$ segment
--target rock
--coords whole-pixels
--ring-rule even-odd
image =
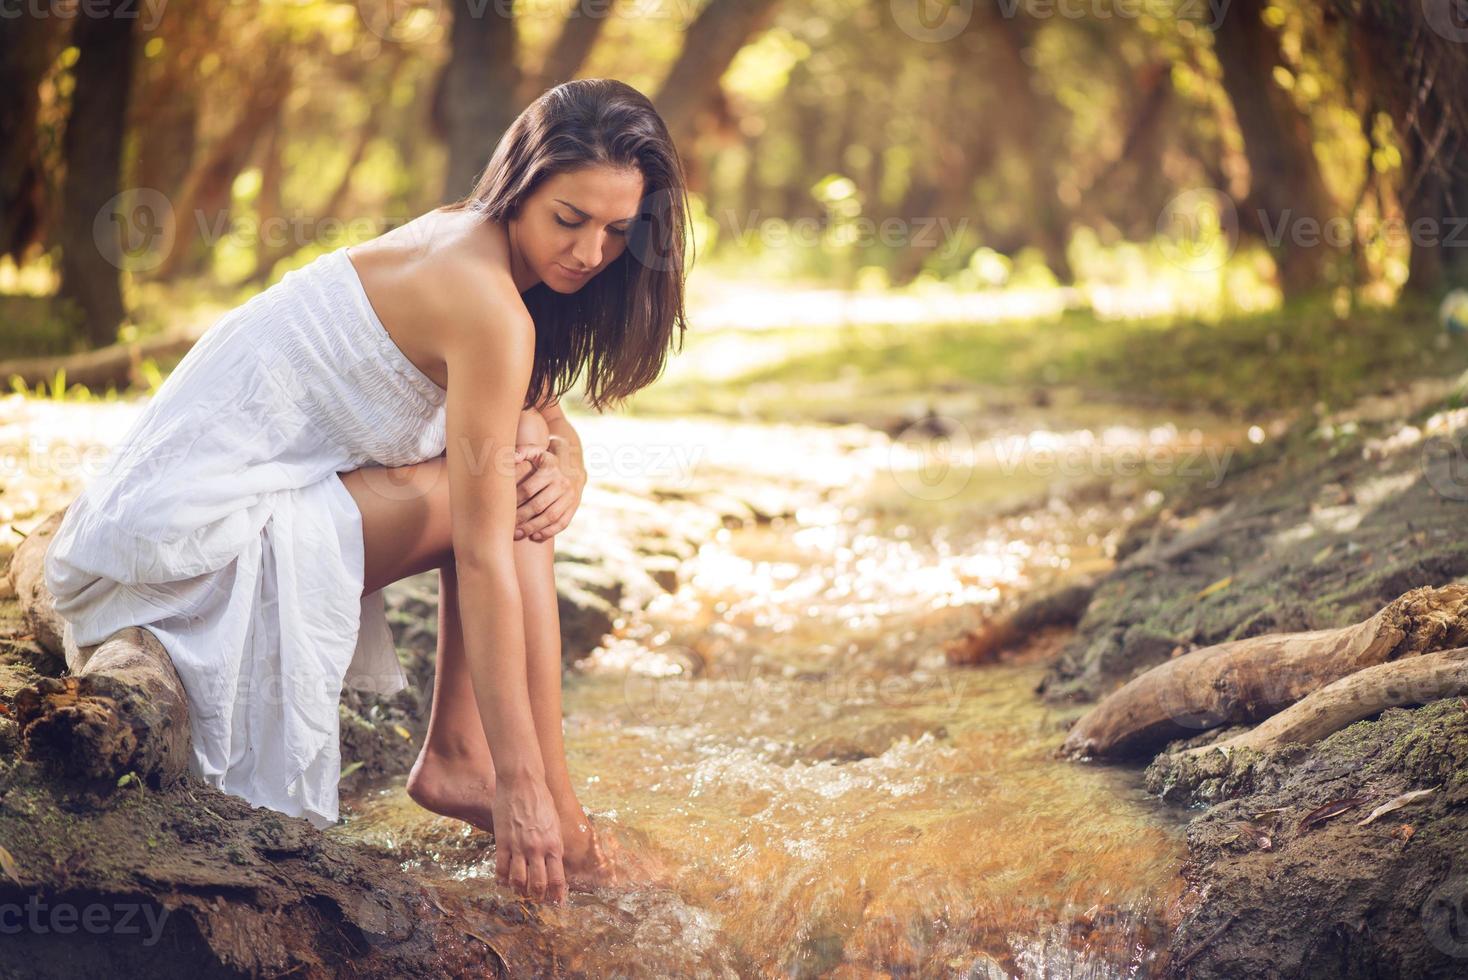
[[[558,587],[558,610],[561,626],[563,663],[569,664],[584,658],[601,643],[603,637],[611,631],[619,611],[616,606],[597,594],[569,583]]]

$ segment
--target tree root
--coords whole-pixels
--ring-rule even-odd
[[[1185,749],[1180,755],[1196,756],[1216,750],[1227,753],[1241,747],[1264,753],[1279,749],[1288,744],[1312,745],[1352,723],[1376,715],[1387,708],[1423,704],[1437,699],[1468,694],[1468,646],[1374,665],[1334,681],[1244,733],[1217,743]]]
[[[1368,667],[1468,644],[1468,585],[1454,584],[1439,588],[1421,588],[1405,593],[1362,623],[1339,628],[1289,634],[1275,634],[1222,643],[1182,655],[1140,675],[1104,699],[1073,726],[1058,754],[1070,757],[1123,758],[1145,756],[1171,740],[1225,724],[1253,723],[1265,719],[1330,683]]]

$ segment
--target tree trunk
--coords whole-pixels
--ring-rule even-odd
[[[1047,265],[1061,283],[1073,282],[1074,278],[1067,252],[1070,233],[1070,208],[1059,198],[1056,162],[1061,157],[1056,141],[1065,128],[1064,110],[1051,93],[1044,91],[1036,70],[1023,54],[1033,41],[1034,26],[1023,16],[1001,17],[997,9],[991,19],[996,45],[993,67],[999,82],[1000,114],[1005,121],[1004,129],[1025,157],[1029,173],[1029,192],[1034,215],[1031,238],[1045,255]],[[966,175],[970,185],[976,175],[971,169]]]
[[[520,75],[517,63],[517,44],[512,0],[486,7],[480,0],[453,0],[449,58],[437,88],[434,109],[435,121],[448,145],[448,163],[441,199],[444,204],[457,201],[471,193],[501,136],[521,110],[516,98]]]
[[[201,271],[214,241],[197,242],[200,236],[215,229],[228,231],[233,182],[249,161],[260,136],[267,131],[278,114],[291,85],[291,72],[284,66],[269,66],[252,88],[243,107],[228,130],[210,146],[199,165],[190,175],[174,212],[175,227],[172,248],[158,271],[158,278],[165,280]]]
[[[1242,138],[1250,173],[1250,189],[1240,216],[1241,226],[1266,238],[1276,261],[1281,289],[1289,297],[1326,286],[1331,260],[1341,251],[1327,242],[1325,224],[1336,214],[1314,153],[1310,124],[1272,77],[1275,68],[1284,64],[1278,38],[1262,17],[1267,0],[1237,0],[1214,29],[1214,47],[1222,72],[1222,84],[1231,102]]]
[[[1442,30],[1456,23],[1447,0],[1430,0],[1423,4],[1395,4],[1387,0],[1337,1],[1352,24],[1351,38],[1361,83],[1368,91],[1372,104],[1380,104],[1393,119],[1399,144],[1404,150],[1403,185],[1400,191],[1411,247],[1406,291],[1432,295],[1448,284],[1468,282],[1468,140],[1468,65],[1457,30]]]
[[[694,134],[696,115],[714,99],[721,78],[739,51],[768,24],[776,8],[776,0],[709,0],[686,32],[683,48],[653,100],[682,156],[687,159],[693,155],[690,142]]]
[[[0,36],[0,91],[8,93],[0,102],[0,132],[6,135],[0,146],[0,256],[11,256],[19,265],[28,246],[41,240],[44,224],[45,184],[37,148],[37,119],[40,81],[65,40],[65,29],[71,21],[59,17],[22,15],[9,21]]]
[[[594,14],[585,9],[585,5],[579,3],[572,6],[561,31],[536,75],[526,80],[531,82],[529,89],[521,92],[518,101],[522,104],[529,104],[545,90],[575,78],[589,56],[610,16],[613,0],[606,0],[605,8],[594,7]]]
[[[66,125],[63,145],[66,163],[60,234],[62,250],[60,296],[76,303],[82,313],[85,338],[92,348],[112,342],[125,315],[120,283],[119,246],[126,248],[126,230],[107,225],[107,215],[101,218],[105,236],[94,231],[100,214],[120,189],[124,132],[133,70],[134,26],[137,22],[136,9],[120,0],[109,0],[104,7],[77,19],[73,41],[79,50],[71,111]]]

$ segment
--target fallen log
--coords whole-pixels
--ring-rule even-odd
[[[1375,716],[1387,708],[1423,704],[1443,698],[1468,694],[1468,646],[1450,650],[1425,654],[1368,667],[1330,683],[1240,735],[1213,744],[1186,749],[1178,755],[1197,756],[1214,751],[1228,753],[1240,747],[1268,753],[1289,744],[1312,745],[1355,722]]]
[[[1146,756],[1169,741],[1224,724],[1257,723],[1332,682],[1369,666],[1468,644],[1468,585],[1454,584],[1440,588],[1421,588],[1405,593],[1362,623],[1338,628],[1288,634],[1273,634],[1222,643],[1179,656],[1134,678],[1081,717],[1072,728],[1057,754],[1067,757],[1124,758]]]
[[[141,627],[129,627],[113,633],[101,644],[81,646],[68,661],[69,675],[58,678],[44,678],[17,693],[13,707],[27,755],[75,777],[116,780],[132,772],[156,786],[169,785],[187,770],[190,753],[190,725],[187,696],[167,651],[152,633]],[[26,621],[38,644],[62,656],[62,622],[44,582],[44,555],[65,511],[51,515],[26,537],[13,555],[8,573]]]
[[[58,656],[64,656],[62,637],[63,622],[54,608],[54,599],[46,588],[44,581],[44,557],[46,549],[61,524],[66,507],[48,517],[27,535],[12,555],[8,571],[11,585],[22,611],[27,629],[42,648]],[[79,665],[68,664],[74,671]]]
[[[168,654],[156,637],[144,628],[128,627],[115,633],[91,651],[80,674],[43,679],[17,693],[14,711],[27,755],[73,776],[114,781],[132,773],[156,786],[169,786],[188,769],[190,746],[188,702]]]
[[[979,665],[997,662],[1001,654],[1025,643],[1044,631],[1059,626],[1073,626],[1083,617],[1097,586],[1097,579],[1089,578],[1071,583],[1026,602],[1010,614],[989,619],[978,628],[969,630],[943,644],[947,662],[956,665]]]
[[[70,355],[17,358],[0,361],[0,381],[8,387],[16,376],[32,387],[53,382],[58,372],[63,371],[66,385],[81,384],[93,390],[103,389],[109,384],[120,390],[144,384],[142,362],[148,358],[160,359],[184,356],[198,340],[197,336],[187,333],[131,342],[119,342],[93,350]]]

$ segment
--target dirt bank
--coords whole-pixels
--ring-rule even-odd
[[[1468,899],[1468,706],[1454,697],[1414,709],[1387,709],[1375,720],[1355,723],[1313,748],[1227,760],[1216,753],[1184,774],[1148,769],[1148,787],[1174,800],[1213,804],[1189,826],[1188,912],[1171,940],[1171,950],[1192,977],[1317,977],[1322,978],[1461,977],[1468,973],[1468,941],[1460,919]],[[1300,830],[1303,818],[1329,803],[1363,799],[1339,815]],[[1360,825],[1378,806],[1422,789],[1432,792],[1408,797],[1401,807],[1364,826]]]
[[[1161,506],[1129,530],[1118,552],[1119,566],[1100,583],[1074,637],[1041,688],[1048,701],[1093,700],[1176,653],[1237,638],[1342,625],[1364,619],[1390,600],[1417,586],[1443,584],[1468,574],[1468,537],[1461,533],[1468,515],[1468,472],[1462,460],[1465,410],[1437,401],[1385,418],[1358,417],[1298,425],[1282,438],[1234,458],[1227,477],[1215,488],[1204,488]]]
[[[1444,977],[1468,975],[1468,948],[1458,919],[1468,901],[1468,703],[1452,697],[1419,707],[1389,709],[1309,748],[1292,745],[1277,753],[1206,754],[1181,765],[1154,762],[1147,772],[1147,788],[1169,801],[1203,808],[1189,826],[1188,890],[1169,949],[1172,975],[1196,977]],[[1468,413],[1459,397],[1424,387],[1414,397],[1364,404],[1343,415],[1303,424],[1238,460],[1223,483],[1169,501],[1125,535],[1115,570],[1100,581],[1077,629],[1039,689],[1046,699],[1058,703],[1094,701],[1156,664],[1200,646],[1256,635],[1340,626],[1361,620],[1409,589],[1464,580],[1468,570],[1468,470],[1464,466]],[[1367,826],[1358,825],[1375,807],[1409,792],[1429,789]],[[1206,733],[1170,747],[1211,743],[1242,729]],[[1301,823],[1321,806],[1344,800],[1341,814]]]

